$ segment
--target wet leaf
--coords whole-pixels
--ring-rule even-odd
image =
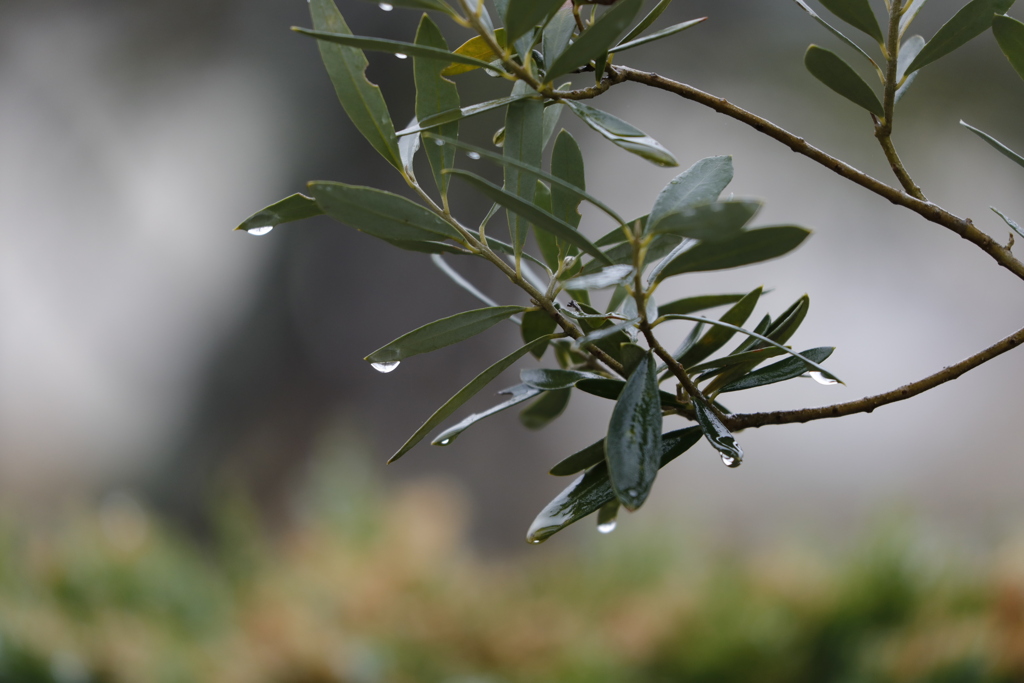
[[[821,4],[836,16],[848,24],[862,31],[872,37],[881,45],[885,45],[885,39],[875,15],[870,6],[868,0],[820,0]]]
[[[911,73],[933,62],[957,49],[990,28],[996,15],[1003,15],[1013,4],[1015,0],[973,0],[960,10],[945,24],[938,31],[924,47],[907,69],[907,73]]]
[[[550,340],[554,335],[538,339],[521,347],[492,365],[486,369],[472,380],[436,411],[402,446],[387,462],[391,463],[399,459],[421,441],[426,435],[505,370],[527,353],[534,346],[545,340]]]
[[[756,365],[768,359],[782,355],[783,351],[776,348],[764,348],[754,350],[735,353],[710,361],[687,367],[687,372],[693,375],[701,374],[696,381],[702,381],[720,373],[722,370],[729,369],[737,365]]]
[[[1020,166],[1024,168],[1024,156],[1018,154],[988,134],[968,124],[961,120],[960,124],[973,132],[1002,154]]]
[[[707,16],[696,19],[679,23],[651,34],[627,41],[623,41],[609,51],[613,53],[617,53],[672,36],[707,20]]]
[[[274,227],[278,225],[321,215],[323,211],[314,199],[301,194],[297,193],[285,198],[260,210],[245,220],[235,229],[244,231],[265,229]]]
[[[588,290],[601,289],[627,283],[634,277],[636,271],[631,265],[620,264],[606,267],[595,273],[574,278],[565,282],[565,288],[575,290]]]
[[[714,411],[707,399],[702,395],[691,396],[697,420],[707,440],[720,454],[724,463],[729,467],[738,467],[743,461],[743,452],[732,434]]]
[[[841,57],[830,51],[812,44],[805,54],[805,66],[812,75],[832,90],[879,117],[884,119],[884,110],[877,96],[871,88]]]
[[[812,368],[806,362],[794,357],[783,360],[750,373],[722,388],[719,393],[725,393],[738,391],[788,380],[802,375]],[[812,360],[816,363],[820,363],[827,359],[834,351],[834,347],[817,347],[800,352],[801,356]]]
[[[450,444],[463,432],[475,423],[492,416],[509,408],[524,402],[542,393],[540,390],[520,384],[498,392],[501,395],[510,395],[511,398],[484,411],[470,415],[457,424],[445,430],[436,437],[431,443],[435,445],[445,446]]]
[[[1024,23],[1010,17],[1001,15],[995,17],[992,26],[993,34],[1002,51],[1020,77],[1024,79]]]
[[[368,62],[361,49],[324,41],[317,41],[321,56],[341,104],[355,126],[368,142],[390,163],[398,169],[403,169],[394,126],[379,87],[368,80],[365,75]],[[309,5],[315,30],[333,34],[352,35],[349,29],[333,0],[310,0]]]
[[[445,63],[455,63],[472,66],[473,68],[490,67],[490,63],[476,58],[449,51],[446,44],[442,47],[430,44],[412,43],[401,41],[348,34],[306,29],[298,27],[292,27],[294,32],[309,36],[321,41],[365,50],[397,54]]]
[[[589,372],[559,369],[532,368],[522,370],[520,374],[521,381],[527,385],[545,391],[552,391],[571,388],[581,381],[588,379],[603,379],[601,375]]]
[[[584,379],[577,382],[575,387],[585,393],[609,400],[618,400],[625,385],[624,380],[600,378],[598,379]],[[674,395],[664,391],[659,391],[661,406],[668,408],[678,408],[680,404]]]
[[[612,486],[619,501],[630,511],[640,507],[647,498],[659,468],[662,449],[662,414],[653,356],[648,354],[627,381],[612,413],[605,445],[606,455]]]
[[[549,64],[545,78],[548,82],[567,74],[603,55],[628,28],[643,5],[643,0],[619,0],[612,8],[599,17],[595,23],[591,26]]]
[[[603,437],[601,440],[567,457],[555,465],[548,473],[554,476],[569,476],[604,462],[605,456],[604,445],[605,441]]]
[[[722,347],[732,338],[736,331],[730,327],[714,326],[692,346],[680,360],[681,364],[687,368],[700,362]],[[723,315],[720,321],[736,327],[741,327],[752,313],[761,295],[763,288],[759,287],[746,295]]]
[[[480,333],[511,316],[527,310],[520,306],[500,306],[473,310],[464,312],[438,320],[416,329],[402,336],[367,356],[365,360],[372,363],[387,363],[401,360],[416,355],[433,351],[462,341]]]
[[[413,54],[414,81],[416,94],[415,105],[416,116],[420,120],[426,119],[440,112],[461,108],[457,86],[441,76],[444,64],[435,60],[429,60]],[[450,177],[442,171],[454,166],[456,149],[451,146],[430,144],[424,148],[438,189],[442,196],[446,196]],[[447,43],[437,26],[427,14],[423,14],[415,39],[418,45],[426,46],[448,52]],[[454,122],[438,127],[437,132],[448,137],[457,139],[459,134],[459,122]]]
[[[740,232],[761,208],[762,202],[738,200],[738,201],[713,202],[689,208],[662,216],[652,228],[651,233],[667,233],[683,237],[705,241],[723,241],[731,238]]]
[[[401,241],[418,242],[442,240],[447,238],[461,240],[461,236],[452,226],[427,209],[403,197],[374,188],[350,185],[337,182],[316,181],[309,183],[309,188],[321,209],[329,216],[358,230],[388,241]]]
[[[742,232],[729,241],[713,243],[709,242],[700,243],[691,249],[673,259],[660,273],[658,281],[681,273],[719,270],[743,266],[780,257],[798,247],[811,232],[795,226],[775,226]]]
[[[660,166],[677,166],[678,163],[673,155],[661,144],[635,127],[612,115],[580,102],[571,100],[566,102],[570,109],[589,126],[611,142]]]
[[[677,215],[695,207],[716,201],[733,178],[732,156],[719,156],[702,159],[677,176],[665,186],[659,194],[644,226],[646,232],[652,232],[659,222],[670,215]]]
[[[607,465],[600,462],[577,479],[548,504],[535,520],[528,531],[527,540],[532,543],[540,543],[571,524],[595,512],[603,506],[616,498],[610,482]],[[701,437],[700,427],[692,427],[663,434],[660,467],[663,467],[693,446]],[[600,442],[603,451],[604,440]]]
[[[743,294],[725,294],[721,295],[708,295],[684,298],[665,304],[659,305],[658,311],[659,315],[682,314],[687,314],[734,303],[747,296]]]
[[[572,390],[569,388],[545,392],[533,403],[522,411],[519,416],[521,423],[528,428],[536,430],[542,428],[561,415],[569,402]]]
[[[442,11],[448,14],[452,13],[451,9],[443,2],[439,0],[389,0],[388,4],[397,7],[402,7],[415,9],[432,10]],[[378,4],[378,0],[366,0]]]

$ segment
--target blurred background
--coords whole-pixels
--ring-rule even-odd
[[[504,326],[380,376],[361,357],[413,327],[476,305],[420,255],[399,251],[329,220],[311,219],[256,238],[230,230],[252,212],[321,178],[404,191],[394,173],[356,133],[338,104],[313,41],[287,29],[310,24],[301,0],[96,0],[92,2],[4,0],[0,7],[0,504],[5,516],[0,634],[1,681],[50,680],[559,680],[1024,680],[1023,459],[1019,448],[1022,358],[1013,352],[916,399],[841,420],[754,430],[741,435],[748,461],[731,471],[702,443],[663,472],[643,513],[620,519],[618,533],[599,538],[588,519],[536,549],[521,540],[537,511],[569,482],[546,475],[551,464],[600,437],[611,406],[575,396],[565,417],[542,432],[529,432],[509,410],[442,449],[423,445],[389,468],[383,462],[440,403],[518,341]],[[972,245],[828,173],[740,124],[669,95],[624,83],[603,96],[599,106],[635,124],[671,149],[683,168],[708,155],[735,155],[734,194],[766,200],[758,224],[795,223],[816,233],[784,261],[679,279],[658,298],[771,288],[757,312],[777,314],[806,291],[813,305],[794,345],[838,347],[829,364],[848,386],[827,387],[801,380],[736,395],[728,407],[741,411],[822,405],[886,391],[957,361],[1019,328],[1024,289]],[[801,66],[808,43],[849,52],[790,0],[678,0],[658,25],[709,15],[700,27],[624,55],[622,62],[677,78],[759,113],[874,176],[893,182],[865,114],[820,85]],[[1019,170],[956,123],[961,118],[1021,150],[1024,88],[988,33],[925,70],[899,107],[895,143],[926,195],[1004,241],[1008,230],[988,206],[1024,218]],[[566,114],[561,121],[584,146],[590,190],[628,216],[643,214],[674,174],[610,145]],[[344,0],[338,4],[355,32],[411,41],[419,13]],[[371,53],[369,77],[382,86],[397,127],[412,118],[411,63]],[[458,263],[459,270],[503,304],[522,298],[487,269]],[[963,3],[931,0],[911,29],[928,37]],[[503,94],[503,84],[473,72],[459,80],[464,104]],[[466,123],[463,135],[482,143],[502,124],[499,116]],[[764,663],[772,651],[810,662],[776,672]],[[594,238],[609,228],[598,215],[585,214],[582,229]],[[460,194],[469,221],[480,218],[487,206]],[[484,391],[464,413],[496,402]],[[711,663],[689,660],[695,641]],[[443,25],[453,47],[467,36]]]

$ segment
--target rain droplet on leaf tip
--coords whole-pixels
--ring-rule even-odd
[[[445,446],[451,443],[451,438],[446,438],[438,442],[438,445],[443,446]]]
[[[254,227],[246,229],[246,232],[251,235],[257,236],[261,236],[265,235],[269,233],[273,230],[274,226],[262,226]]]
[[[374,369],[381,373],[387,374],[395,370],[399,365],[401,361],[385,361],[383,362],[374,362],[370,364]]]
[[[809,371],[808,376],[820,384],[828,386],[838,384],[839,382],[833,378],[827,377],[822,372],[818,371]]]
[[[617,520],[614,519],[607,522],[603,523],[597,525],[597,529],[600,533],[605,534],[612,533],[610,532],[614,531],[617,525]]]

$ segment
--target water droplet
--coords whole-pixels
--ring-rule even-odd
[[[372,367],[379,372],[386,374],[395,370],[399,365],[401,361],[385,361],[383,362],[375,362],[371,363]]]
[[[597,529],[600,533],[605,534],[612,533],[610,532],[614,531],[617,525],[617,520],[613,519],[611,520],[597,525]]]
[[[274,226],[263,226],[250,228],[245,231],[249,234],[256,236],[262,236],[267,234],[271,232]]]
[[[474,151],[469,151],[471,152],[467,152],[467,157],[470,159],[474,160],[478,160],[482,157],[481,156],[480,154]]]
[[[640,494],[639,490],[634,488],[630,488],[626,492],[630,497],[634,497],[634,498]]]
[[[824,385],[833,385],[838,384],[838,381],[830,377],[826,377],[822,372],[818,371],[811,371],[807,374],[818,383]]]
[[[722,452],[721,457],[723,462],[727,467],[734,468],[740,466],[741,460],[732,455]]]
[[[451,438],[446,438],[438,442],[438,445],[443,446],[445,446],[451,443]]]
[[[401,60],[407,59],[407,55],[403,53],[395,53],[395,56],[399,59],[403,59]]]
[[[382,2],[377,5],[382,11],[389,12],[394,9],[394,5],[384,2]]]
[[[443,146],[445,142],[439,139],[435,139],[434,142],[436,146]]]

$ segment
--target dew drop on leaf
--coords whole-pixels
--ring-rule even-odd
[[[443,146],[445,142],[439,139],[435,139],[433,143],[437,146]]]
[[[468,151],[466,156],[470,159],[474,160],[478,160],[482,157],[481,156],[480,154],[474,151],[470,151],[469,153]]]
[[[403,59],[401,60],[407,59],[407,55],[403,53],[395,53],[395,56],[399,59]]]
[[[833,385],[838,384],[838,381],[832,378],[826,377],[822,372],[818,371],[811,371],[807,374],[818,383],[824,385]]]
[[[377,4],[381,10],[386,12],[390,12],[394,9],[394,5],[384,2]]]
[[[371,363],[372,367],[379,372],[386,374],[395,370],[399,365],[401,361],[385,361],[383,362],[377,362]]]
[[[262,236],[267,234],[271,232],[274,226],[263,226],[248,228],[246,231],[248,234],[256,236]]]
[[[445,446],[451,443],[451,439],[449,437],[438,442],[438,445],[443,446]]]

